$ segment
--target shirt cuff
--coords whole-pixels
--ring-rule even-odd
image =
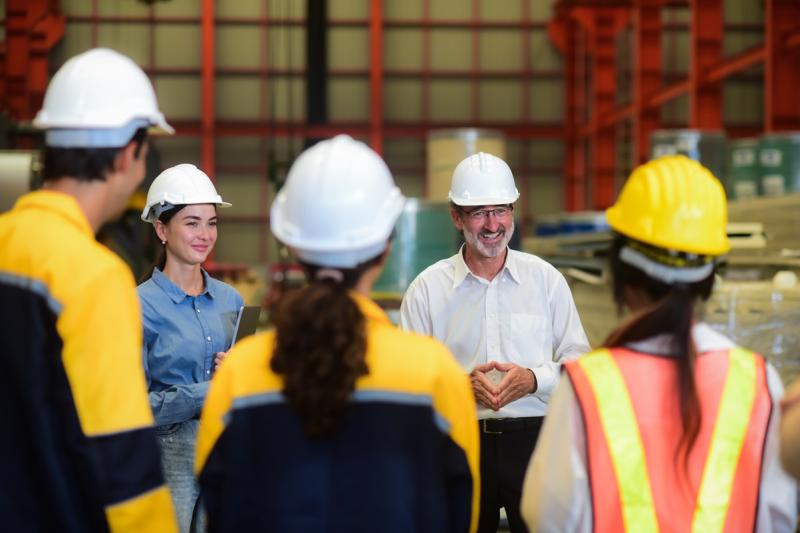
[[[537,388],[533,395],[545,402],[548,401],[556,385],[558,376],[549,366],[541,366],[532,369],[537,381]]]

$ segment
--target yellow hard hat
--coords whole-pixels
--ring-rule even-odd
[[[694,254],[718,256],[727,253],[730,247],[726,232],[727,218],[727,206],[725,193],[721,184],[710,171],[699,163],[681,155],[658,158],[636,168],[625,184],[615,204],[606,211],[608,223],[615,231],[635,240],[665,249]]]

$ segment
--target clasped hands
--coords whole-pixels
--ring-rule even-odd
[[[500,363],[496,361],[491,361],[485,364],[476,366],[470,375],[473,391],[477,402],[484,407],[497,411],[504,406],[528,394],[535,392],[538,386],[535,375],[531,370],[513,363]],[[501,381],[495,385],[487,375],[492,369],[505,373]]]

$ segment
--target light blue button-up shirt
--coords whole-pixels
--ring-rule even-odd
[[[211,277],[203,270],[205,289],[199,296],[189,296],[155,267],[152,277],[137,288],[142,308],[144,332],[143,358],[149,391],[149,400],[157,425],[179,423],[199,416],[213,371],[215,353],[228,350],[231,342],[237,314],[244,301],[233,287]]]

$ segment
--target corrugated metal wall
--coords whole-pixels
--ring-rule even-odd
[[[549,41],[544,24],[519,25],[520,13],[525,7],[530,22],[544,23],[551,18],[550,0],[481,0],[475,3],[461,0],[385,0],[384,20],[399,22],[384,27],[384,122],[391,123],[447,122],[468,125],[475,121],[507,123],[523,120],[544,125],[563,121],[562,58]],[[218,121],[302,122],[305,115],[303,70],[305,66],[304,0],[239,0],[216,3],[216,50],[215,113]],[[201,121],[200,1],[172,0],[149,5],[131,0],[61,0],[68,21],[65,38],[52,55],[55,68],[67,58],[94,45],[112,47],[129,55],[151,73],[163,110],[170,120],[187,124]],[[263,227],[274,188],[266,178],[272,168],[280,175],[302,146],[301,131],[295,136],[225,136],[216,140],[216,179],[221,192],[235,206],[223,214],[217,261],[257,263],[276,258],[274,246]],[[369,120],[369,41],[367,0],[331,1],[327,9],[330,21],[351,21],[332,25],[329,31],[329,119],[335,123],[363,123]],[[508,161],[516,173],[527,220],[563,209],[562,165],[563,149],[561,140],[508,140]],[[425,141],[423,136],[384,139],[384,155],[406,196],[421,196],[425,189]],[[742,77],[725,81],[725,118],[752,124],[761,120],[761,84]],[[726,21],[741,24],[742,30],[726,34],[725,51],[729,55],[763,39],[762,34],[747,27],[759,25],[763,18],[761,3],[750,0],[727,0]],[[200,163],[200,138],[185,135],[157,140],[163,166],[186,162]],[[667,34],[664,50],[664,69],[678,75],[688,70],[688,29],[678,29]],[[686,123],[686,97],[664,106],[662,112],[665,123]],[[477,35],[477,66],[473,49],[473,29],[468,25],[442,22],[475,20],[476,12],[481,25]],[[665,22],[688,24],[688,10],[668,10]],[[503,74],[524,71],[546,72],[550,75],[524,77]],[[477,80],[477,92],[470,83],[470,69],[487,73]],[[420,24],[425,4],[433,25],[425,30]],[[423,32],[429,40],[429,57],[424,58]],[[474,116],[472,99],[478,97],[478,117]],[[424,79],[414,73],[428,70],[431,74]],[[618,158],[628,159],[624,145]],[[624,41],[619,54],[625,57]]]

